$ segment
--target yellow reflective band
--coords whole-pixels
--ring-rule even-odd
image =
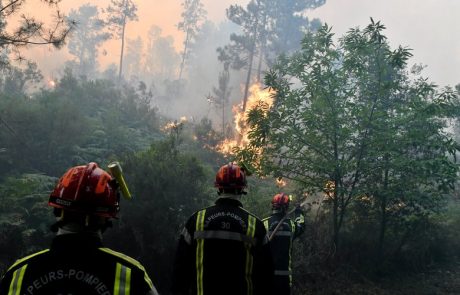
[[[295,223],[296,221],[297,226],[300,226],[304,224],[305,222],[305,217],[302,215],[299,216],[295,218]]]
[[[291,220],[290,219],[291,231],[292,232],[291,239],[291,243],[294,238],[296,231],[296,224]]]
[[[230,240],[239,241],[251,244],[255,246],[257,242],[257,240],[248,236],[247,235],[235,232],[231,232],[226,230],[208,230],[204,231],[196,231],[194,234],[194,238],[197,239],[202,239],[204,240],[209,239],[213,239]]]
[[[113,294],[116,295],[120,294],[119,293],[120,285],[120,280],[121,264],[117,263],[116,265],[116,269],[114,285],[114,290]]]
[[[253,237],[255,236],[255,230],[256,218],[253,216],[249,215],[248,220],[248,236]]]
[[[118,257],[124,260],[125,261],[130,263],[137,267],[142,271],[144,272],[144,279],[151,289],[153,289],[153,284],[144,267],[136,260],[122,253],[118,252],[115,251],[108,248],[99,248],[99,250]]]
[[[113,294],[116,295],[128,295],[130,294],[131,274],[131,270],[130,268],[120,264],[121,263],[117,263],[116,266],[115,279],[114,286],[114,290]]]
[[[150,289],[154,289],[153,283],[147,273],[148,272],[144,272],[144,279],[147,283],[149,285]]]
[[[21,287],[22,287],[22,283],[25,271],[27,267],[27,264],[18,269],[13,273],[12,281],[11,281],[9,290],[8,295],[20,295]]]
[[[123,295],[129,295],[130,293],[131,276],[131,269],[129,268],[127,268],[126,273],[126,279],[125,290],[125,294]]]
[[[252,295],[253,291],[252,273],[253,265],[253,257],[250,250],[251,250],[251,244],[246,243],[246,270],[245,268],[246,275],[247,289],[247,293],[248,295]],[[251,215],[248,216],[248,221],[247,236],[254,238],[255,234],[255,230],[256,218]]]
[[[25,257],[18,260],[6,271],[8,271],[14,268],[14,267],[27,260],[38,255],[45,253],[49,251],[49,249],[45,249],[45,250],[40,251]]]
[[[265,227],[268,232],[269,229],[269,220],[267,219],[266,218],[263,222]]]
[[[204,243],[204,239],[197,238],[196,258],[196,262],[197,282],[197,295],[203,295],[203,269]],[[196,222],[196,231],[199,232],[204,230],[204,219],[206,211],[206,209],[202,209],[204,210],[199,211],[197,215]]]

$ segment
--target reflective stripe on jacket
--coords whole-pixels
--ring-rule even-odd
[[[75,234],[56,236],[53,242],[51,249],[38,252],[19,260],[10,267],[0,283],[0,295],[39,294],[95,294],[102,295],[157,294],[153,285],[143,266],[138,262],[130,257],[102,246],[98,238]]]
[[[294,239],[301,235],[304,230],[305,221],[303,213],[297,213],[293,220],[289,218],[284,219],[282,224],[278,229],[270,243],[270,247],[273,259],[275,279],[280,276],[289,276],[289,282],[292,283],[292,266],[291,268],[292,261],[291,257],[292,249],[292,243]],[[264,225],[268,232],[269,237],[285,215],[281,213],[276,213],[263,220]]]
[[[253,215],[242,208],[241,202],[233,199],[221,198],[216,201],[216,205],[196,212],[189,218],[180,236],[174,267],[173,284],[172,290],[174,294],[187,294],[191,290],[193,294],[202,295],[223,294],[255,295],[262,294],[271,294],[272,290],[271,285],[273,274],[273,269],[266,231],[261,221]]]

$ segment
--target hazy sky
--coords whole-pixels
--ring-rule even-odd
[[[339,36],[343,35],[349,28],[358,26],[363,27],[367,25],[370,17],[382,21],[387,28],[386,34],[392,46],[402,45],[412,48],[414,57],[411,61],[428,65],[424,72],[433,81],[441,85],[454,85],[460,83],[460,0],[326,0],[326,4],[315,10],[307,12],[309,16],[319,18],[333,27],[333,31]],[[162,27],[164,35],[174,35],[176,47],[180,48],[182,40],[182,34],[178,32],[176,26],[180,19],[181,0],[138,0],[139,10],[139,22],[128,24],[127,35],[130,39],[146,35],[151,25],[156,25]],[[225,20],[225,9],[231,4],[237,3],[245,5],[249,0],[201,0],[208,12],[208,18],[216,23]],[[59,58],[53,58],[52,55],[64,56],[62,52],[58,53],[48,49],[43,48],[36,54],[44,59],[41,66],[58,67]],[[118,60],[118,49],[109,45],[104,46],[108,51],[108,55],[103,58],[102,65]],[[63,0],[61,6],[65,12],[90,1],[72,0]],[[106,7],[110,0],[99,0],[90,2],[96,3],[101,7]]]
[[[174,36],[176,48],[181,51],[183,33],[177,30],[177,23],[181,20],[182,4],[183,0],[134,0],[138,5],[138,10],[139,22],[130,22],[127,26],[126,37],[133,39],[138,36],[145,37],[153,24],[162,28],[164,36],[169,35]],[[64,50],[57,52],[52,48],[40,47],[42,48],[33,48],[29,51],[29,55],[38,59],[40,68],[44,69],[45,74],[53,76],[57,75],[57,70],[61,68],[61,63],[62,59],[68,58]],[[226,19],[225,10],[229,5],[238,3],[244,5],[249,2],[245,0],[201,0],[207,11],[207,18],[212,21],[218,23]],[[105,9],[111,0],[99,0],[95,1],[83,0],[62,0],[60,7],[63,12],[67,13],[72,9],[76,9],[87,2]],[[119,58],[119,42],[110,42],[102,47],[107,51],[107,55],[101,57],[101,65],[104,66],[112,62],[117,63]],[[27,12],[42,19],[43,15],[47,15],[43,5],[40,1],[32,0],[27,7]]]
[[[386,34],[392,46],[402,45],[413,49],[413,62],[421,63],[428,66],[423,72],[432,81],[441,85],[449,85],[454,86],[460,82],[460,0],[327,0],[325,5],[309,13],[309,15],[317,17],[332,26],[335,33],[340,36],[346,32],[349,28],[358,26],[363,27],[369,23],[369,17],[381,21],[387,27]]]

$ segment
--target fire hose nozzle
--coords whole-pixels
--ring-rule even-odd
[[[113,162],[108,165],[108,167],[110,172],[114,178],[115,178],[119,185],[121,191],[124,198],[129,200],[133,198],[128,188],[123,176],[122,169],[119,163],[120,162]]]

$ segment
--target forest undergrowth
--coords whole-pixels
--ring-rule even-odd
[[[326,278],[313,282],[309,282],[302,288],[296,288],[293,295],[391,295],[452,295],[459,294],[460,286],[460,260],[446,264],[434,265],[419,273],[397,273],[373,280],[361,274],[340,273],[340,271],[332,278]]]

